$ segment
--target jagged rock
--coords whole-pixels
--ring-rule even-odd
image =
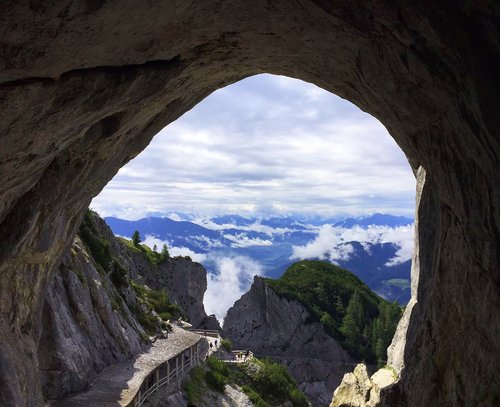
[[[212,327],[207,329],[220,329],[220,325],[216,319],[207,316],[203,303],[204,294],[207,288],[206,269],[200,264],[184,257],[171,257],[157,265],[153,264],[142,254],[130,250],[127,245],[115,238],[111,230],[103,219],[96,217],[95,222],[100,233],[104,235],[111,245],[113,252],[117,254],[132,279],[153,289],[167,289],[171,301],[179,305],[186,314],[191,324],[196,328],[208,325]]]
[[[128,284],[116,289],[109,275],[97,264],[86,247],[77,236],[69,253],[65,256],[59,269],[49,287],[43,311],[42,333],[38,349],[39,366],[45,398],[54,399],[84,389],[107,364],[125,359],[140,352],[146,344],[143,340],[147,336],[129,307],[140,307],[135,292]],[[203,296],[206,289],[206,272],[200,264],[184,259],[170,259],[161,265],[153,265],[140,253],[136,253],[114,237],[110,229],[101,218],[92,214],[92,222],[97,231],[110,245],[110,256],[120,263],[131,278],[142,283],[147,282],[156,289],[165,288],[169,291],[170,299],[178,303],[196,325],[204,324],[219,330],[218,321],[207,316],[203,306]]]
[[[374,407],[379,405],[380,399],[380,390],[392,384],[396,381],[396,376],[395,372],[388,368],[380,369],[370,378],[367,372],[366,366],[362,364],[358,364],[355,368],[353,373],[349,373],[345,374],[339,387],[335,390],[330,407]]]
[[[203,319],[199,324],[197,327],[200,329],[213,330],[219,330],[220,332],[221,328],[219,322],[214,314],[211,314]]]
[[[39,368],[45,397],[50,399],[59,398],[67,394],[84,389],[104,366],[110,363],[123,360],[139,352],[145,344],[140,337],[145,335],[143,329],[135,319],[111,282],[109,276],[97,270],[96,265],[79,238],[76,238],[71,250],[64,260],[49,287],[43,311],[42,332],[38,347]]]
[[[299,387],[315,406],[327,406],[330,402],[333,391],[339,385],[343,375],[352,369],[354,361],[340,345],[326,333],[321,324],[315,321],[303,305],[296,301],[292,301],[278,296],[262,278],[256,276],[250,290],[228,310],[223,327],[223,335],[231,339],[235,349],[249,349],[257,355],[268,356],[285,365],[298,383]]]
[[[420,203],[418,234],[420,271],[417,300],[408,322],[399,390],[402,403],[411,407],[447,405],[488,406],[498,404],[500,336],[498,301],[500,250],[500,156],[498,102],[500,91],[499,12],[496,0],[423,2],[327,1],[317,0],[294,2],[286,0],[248,2],[244,0],[119,2],[62,0],[55,2],[28,1],[0,3],[0,223],[0,405],[36,406],[43,403],[36,352],[46,291],[64,254],[68,251],[86,207],[118,170],[146,147],[156,133],[215,90],[250,75],[265,72],[291,76],[308,81],[351,101],[381,121],[402,149],[415,173],[421,165],[427,173]]]

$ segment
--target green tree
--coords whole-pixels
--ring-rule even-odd
[[[165,259],[169,257],[169,252],[168,248],[166,244],[163,244],[163,245],[161,253],[163,259]]]
[[[132,241],[134,245],[134,246],[138,247],[141,242],[140,236],[138,231],[136,230],[135,230],[132,236]]]
[[[344,342],[348,349],[353,350],[356,354],[356,349],[359,349],[360,345],[363,341],[362,333],[365,325],[365,321],[364,312],[359,293],[355,292],[351,298],[347,307],[345,316],[344,316],[340,330],[345,338]]]

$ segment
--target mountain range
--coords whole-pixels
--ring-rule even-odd
[[[150,217],[133,221],[110,217],[104,218],[115,235],[130,238],[137,229],[143,241],[151,246],[157,242],[166,243],[172,255],[177,253],[186,254],[201,262],[212,275],[217,275],[220,258],[247,258],[259,266],[264,277],[279,278],[288,266],[298,259],[323,259],[339,265],[353,272],[378,294],[389,300],[404,304],[409,300],[410,289],[411,252],[413,237],[412,218],[377,213],[369,217],[319,220],[310,222],[306,219],[291,216],[262,218],[227,215],[207,219],[175,220],[165,217]],[[247,282],[239,281],[243,286],[252,281],[252,276],[247,276]]]

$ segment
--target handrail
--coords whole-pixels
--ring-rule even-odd
[[[127,405],[127,407],[141,407],[147,399],[161,387],[168,385],[175,385],[176,390],[179,390],[181,376],[199,364],[202,359],[202,355],[200,355],[200,344],[203,339],[202,337],[193,345],[184,349],[161,364],[151,371],[149,375],[143,381],[137,392],[132,399]]]
[[[184,328],[188,331],[191,332],[196,333],[203,336],[220,337],[220,332],[217,330],[208,330],[200,329],[188,328]]]

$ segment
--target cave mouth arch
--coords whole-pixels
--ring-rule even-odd
[[[136,156],[159,130],[215,90],[247,76],[264,72],[299,78],[349,100],[381,121],[404,152],[418,178],[417,234],[419,275],[418,299],[408,323],[402,376],[398,386],[382,397],[386,405],[465,405],[486,406],[494,404],[498,386],[499,354],[500,313],[491,311],[498,302],[500,237],[499,124],[493,106],[498,105],[498,11],[493,1],[409,5],[315,1],[283,2],[215,2],[124,4],[71,5],[55,4],[43,8],[30,4],[15,4],[2,14],[5,31],[0,81],[1,139],[3,148],[0,152],[0,239],[4,247],[0,255],[0,332],[5,332],[0,339],[0,402],[6,405],[42,405],[42,398],[36,366],[36,344],[40,329],[39,317],[46,285],[72,238],[88,204],[125,162]]]
[[[264,74],[247,78],[214,92],[185,114],[155,135],[148,147],[118,172],[91,204],[91,208],[103,216],[110,216],[133,221],[147,217],[168,217],[171,212],[175,219],[193,221],[207,228],[222,231],[226,228],[234,240],[230,246],[220,242],[225,247],[223,255],[216,247],[197,246],[181,238],[179,243],[165,242],[158,235],[153,238],[139,230],[149,246],[167,244],[171,254],[188,254],[218,276],[209,275],[205,303],[207,314],[215,314],[221,322],[230,306],[249,289],[254,273],[276,278],[295,260],[318,258],[336,261],[359,276],[376,291],[385,293],[390,301],[397,300],[405,305],[409,301],[409,287],[400,290],[386,280],[402,277],[409,282],[409,262],[413,246],[411,228],[378,227],[368,232],[330,228],[325,223],[337,223],[341,218],[381,213],[414,217],[415,180],[405,156],[380,122],[348,102],[311,84],[291,78]],[[273,235],[258,225],[241,229],[238,225],[222,227],[208,222],[212,217],[233,214],[254,219],[276,216],[291,216],[312,234],[311,218],[316,217],[315,227],[322,226],[321,238],[295,242],[285,249]],[[348,263],[352,256],[362,255],[350,244],[350,240],[359,241],[367,247],[381,248],[382,242],[395,245],[404,258],[379,256],[377,266],[386,276],[370,277],[366,267]],[[242,256],[257,263],[244,263],[242,258],[235,263],[249,282],[244,288],[232,284],[228,267],[221,267],[222,258],[230,261],[231,256]],[[275,259],[269,254],[264,261],[245,249],[252,244],[257,251],[259,246],[274,247]],[[232,289],[220,301],[217,289],[224,280]],[[334,248],[349,232],[351,237],[345,239],[344,259]],[[406,263],[404,270],[387,266],[385,262]],[[326,256],[322,243],[327,236],[331,243]],[[294,250],[302,251],[304,257],[292,257]],[[121,230],[119,234],[129,236],[133,233]],[[239,236],[232,229],[240,229]]]

